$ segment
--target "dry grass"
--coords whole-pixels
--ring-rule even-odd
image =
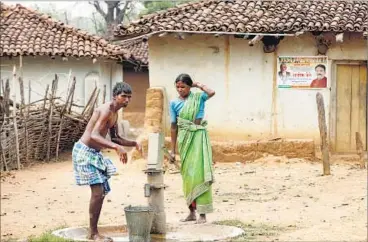
[[[285,228],[276,226],[272,226],[265,224],[253,224],[243,223],[242,221],[236,220],[223,220],[221,221],[217,221],[213,223],[216,224],[221,225],[232,226],[237,227],[242,229],[246,232],[245,233],[235,238],[231,239],[231,241],[262,241],[267,240],[268,237],[273,237],[285,231],[290,230],[290,228]]]

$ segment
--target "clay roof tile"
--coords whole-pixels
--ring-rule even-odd
[[[230,1],[218,0],[203,0],[199,2],[192,2],[156,13],[145,16],[129,25],[119,25],[115,30],[115,36],[117,36],[128,39],[132,36],[137,36],[153,32],[157,30],[171,30],[174,26],[176,30],[187,30],[194,31],[198,30],[207,31],[221,30],[225,31],[252,32],[264,32],[268,33],[290,31],[290,32],[307,31],[332,31],[341,32],[358,31],[360,32],[367,31],[368,7],[368,1],[358,0],[328,0],[324,1],[318,0],[276,0],[270,1],[248,0],[234,0]]]
[[[12,6],[0,2],[1,13],[0,14],[0,39],[2,40],[0,44],[0,56],[11,56],[23,54],[24,55],[48,55],[52,56],[59,55],[68,55],[72,54],[78,57],[84,56],[84,46],[88,45],[92,42],[96,42],[95,44],[101,46],[106,54],[97,56],[100,57],[122,60],[130,56],[129,52],[120,46],[111,44],[106,41],[98,42],[101,38],[75,28],[65,25],[61,22],[54,20],[49,16],[23,6],[19,4]],[[79,44],[75,45],[74,42],[79,40]],[[79,50],[79,46],[82,46],[82,50]]]

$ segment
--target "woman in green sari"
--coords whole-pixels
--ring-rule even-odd
[[[172,162],[175,162],[176,146],[178,142],[178,151],[181,162],[181,173],[183,181],[183,188],[185,199],[190,211],[188,217],[182,220],[183,222],[190,221],[196,221],[196,209],[200,216],[196,223],[206,223],[206,214],[213,211],[212,198],[213,169],[212,166],[212,153],[211,146],[206,128],[207,122],[203,121],[205,102],[210,98],[215,95],[214,91],[204,85],[197,82],[193,82],[190,76],[186,74],[180,74],[175,81],[175,84],[179,97],[170,102],[171,133],[172,149]],[[191,92],[191,88],[199,88],[203,92]]]

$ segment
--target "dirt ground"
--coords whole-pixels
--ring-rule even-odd
[[[297,241],[367,241],[367,170],[358,169],[356,165],[336,163],[332,165],[332,176],[321,176],[322,165],[301,160],[272,157],[265,157],[253,163],[216,164],[215,174],[216,182],[213,186],[215,212],[207,217],[210,222],[225,220],[237,220],[251,224],[262,224],[268,227],[281,227],[278,233],[262,238],[262,240]],[[89,188],[74,185],[74,181],[70,154],[65,154],[62,162],[36,165],[18,172],[2,174],[1,191],[1,239],[24,238],[31,235],[37,235],[48,230],[60,227],[85,226],[88,222],[88,205],[90,193]],[[100,224],[125,224],[124,207],[130,204],[134,205],[147,204],[143,194],[143,187],[147,177],[142,171],[145,167],[144,161],[138,161],[124,166],[118,162],[113,153],[108,153],[118,167],[119,174],[111,179],[112,192],[107,195],[101,214]],[[187,211],[182,193],[180,174],[172,174],[168,171],[165,175],[165,183],[169,185],[165,193],[165,206],[168,224],[177,224],[179,219],[185,216]]]

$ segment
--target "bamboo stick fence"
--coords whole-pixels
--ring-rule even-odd
[[[23,79],[19,77],[21,104],[15,103],[15,90],[13,90],[12,100],[9,79],[0,81],[0,170],[5,171],[13,169],[21,169],[23,165],[31,160],[48,161],[59,156],[60,152],[72,149],[75,142],[81,137],[90,118],[97,104],[98,97],[100,90],[96,87],[89,99],[88,103],[84,108],[81,114],[72,110],[73,106],[79,106],[73,103],[76,81],[75,76],[70,83],[71,75],[70,71],[69,76],[67,96],[65,102],[56,96],[58,84],[58,77],[56,74],[52,83],[51,90],[47,85],[44,98],[31,103],[29,96],[27,105],[25,104]],[[16,80],[15,70],[13,71],[13,84]]]

